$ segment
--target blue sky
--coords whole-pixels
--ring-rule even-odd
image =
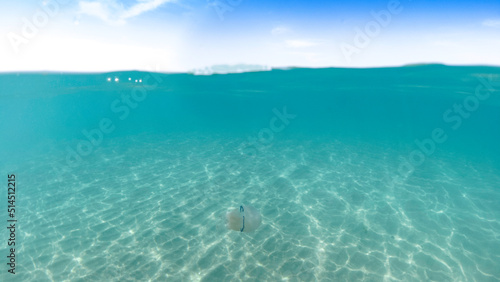
[[[41,70],[64,71],[108,71],[119,70],[188,71],[221,64],[255,64],[273,67],[299,66],[310,67],[361,67],[394,66],[416,63],[442,63],[454,65],[500,65],[500,0],[476,1],[421,1],[417,0],[385,1],[288,1],[240,0],[88,0],[82,1],[60,0],[4,2],[0,11],[0,32],[3,36],[0,42],[0,71],[36,71]]]

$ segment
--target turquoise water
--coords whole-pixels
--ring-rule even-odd
[[[15,172],[17,184],[17,275],[7,274],[6,243],[1,243],[1,281],[282,281],[499,281],[500,269],[500,68],[429,65],[397,68],[365,69],[295,69],[207,76],[121,72],[101,74],[34,73],[0,74],[0,169],[2,176]],[[224,221],[225,213],[244,204],[254,206],[262,215],[262,226],[248,234],[226,229]],[[2,192],[0,209],[6,221],[6,192]],[[8,238],[7,229],[1,228],[1,238]]]

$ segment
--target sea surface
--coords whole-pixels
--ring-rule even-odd
[[[209,75],[147,73],[138,71],[89,74],[65,73],[0,73],[0,174],[2,189],[0,200],[0,260],[0,281],[500,281],[500,67],[454,67],[435,64],[392,68],[350,69],[276,69],[268,71]],[[16,175],[16,275],[8,274],[7,174]],[[262,225],[249,234],[226,229],[225,214],[241,205],[251,205],[261,212]]]

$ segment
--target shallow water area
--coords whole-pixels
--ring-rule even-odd
[[[5,90],[0,97],[19,119],[12,119],[10,124],[0,123],[0,129],[20,138],[19,142],[4,139],[0,156],[9,156],[14,149],[18,158],[3,158],[0,169],[5,174],[15,172],[18,180],[18,266],[15,281],[224,281],[400,281],[495,281],[500,279],[500,207],[499,91],[494,92],[454,131],[452,122],[443,121],[442,113],[471,94],[478,83],[472,74],[487,72],[471,69],[431,67],[424,72],[434,71],[434,78],[427,78],[419,69],[377,70],[357,70],[357,79],[373,80],[368,88],[348,80],[351,70],[295,70],[220,76],[162,75],[163,83],[147,89],[147,97],[122,120],[123,111],[113,112],[111,105],[134,86],[107,85],[106,74],[67,78],[66,84],[103,83],[96,86],[65,87],[57,94],[40,84],[46,97],[20,90],[25,96],[8,95]],[[248,233],[228,230],[225,225],[225,213],[242,205],[251,205],[261,213],[262,223],[255,231]],[[431,139],[434,128],[441,128],[449,136],[447,141],[435,144],[432,154],[426,154],[414,141]],[[95,132],[103,118],[108,118],[116,128],[93,144],[81,131]],[[92,144],[90,152],[75,162],[70,156],[84,140]],[[322,83],[314,84],[293,80],[294,76],[314,77]],[[418,166],[409,158],[415,150],[426,157]],[[145,73],[128,73],[124,76],[145,77]],[[436,72],[442,74],[438,84],[435,80]],[[5,269],[0,275],[2,281],[7,277]],[[414,167],[405,171],[407,161]],[[388,82],[397,77],[397,86]],[[416,80],[426,87],[415,87]],[[500,73],[494,67],[488,73]]]
[[[406,180],[390,178],[398,163],[394,155],[377,147],[307,142],[299,144],[283,142],[248,160],[237,153],[237,140],[224,140],[227,146],[220,146],[221,138],[183,141],[162,139],[145,141],[144,136],[109,139],[109,145],[99,148],[94,156],[78,168],[79,173],[55,171],[58,159],[51,154],[18,171],[25,176],[19,182],[20,187],[30,187],[30,193],[22,193],[22,205],[26,206],[20,218],[22,222],[19,278],[38,281],[68,278],[72,280],[103,279],[119,280],[136,279],[210,280],[217,279],[269,280],[287,278],[298,280],[359,279],[375,280],[421,278],[448,281],[481,277],[487,280],[499,275],[496,265],[500,227],[496,202],[500,195],[495,185],[500,181],[499,173],[477,166],[464,166],[463,171],[457,170],[456,160],[443,158],[429,161],[428,168]],[[221,226],[221,216],[229,207],[249,199],[262,211],[263,223],[254,233],[232,232]]]

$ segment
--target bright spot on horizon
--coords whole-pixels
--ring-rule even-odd
[[[119,80],[119,78],[115,78],[115,82],[118,82]]]
[[[110,76],[109,78],[108,76],[107,81],[110,82],[111,80]]]

